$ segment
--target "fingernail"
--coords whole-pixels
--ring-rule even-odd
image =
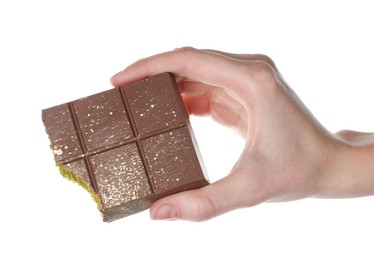
[[[177,219],[177,214],[176,209],[171,205],[167,204],[163,204],[156,208],[151,215],[151,218],[154,220],[173,220]]]

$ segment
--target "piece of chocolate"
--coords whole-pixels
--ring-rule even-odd
[[[169,73],[164,73],[142,80],[131,83],[123,87],[110,90],[64,104],[46,109],[42,111],[42,118],[49,138],[56,162],[64,176],[78,183],[91,193],[103,215],[103,220],[109,222],[147,209],[155,200],[168,195],[190,189],[198,188],[208,184],[203,165],[184,105],[173,75]]]

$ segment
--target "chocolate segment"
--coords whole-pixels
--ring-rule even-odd
[[[136,126],[138,134],[142,135],[180,124],[183,124],[187,118],[184,108],[180,103],[180,98],[174,85],[170,84],[170,79],[166,77],[162,78],[157,78],[157,84],[154,84],[155,80],[156,79],[150,78],[143,81],[133,83],[126,87],[126,93]]]
[[[88,190],[98,202],[104,221],[108,222],[145,210],[156,200],[167,195],[186,190],[198,188],[208,184],[198,149],[181,96],[176,85],[174,77],[170,73],[165,73],[131,83],[123,87],[110,90],[64,104],[43,110],[42,115],[46,130],[49,136],[56,163],[60,166],[61,173],[66,177],[76,181]]]
[[[55,156],[56,162],[62,162],[74,158],[79,157],[83,153],[76,128],[74,124],[69,106],[69,104],[63,104],[43,111],[43,120],[47,129],[46,129],[52,142],[52,149]]]
[[[187,127],[183,125],[183,127],[150,137],[142,141],[142,145],[144,148],[146,157],[149,167],[150,174],[153,178],[154,188],[156,192],[164,192],[176,188],[180,186],[199,181],[201,177],[199,169],[200,167],[198,159],[194,151],[194,147],[191,141]]]
[[[94,151],[98,149],[122,142],[134,136],[133,135],[126,113],[124,109],[121,97],[118,93],[118,89],[114,89],[94,95],[84,99],[78,100],[73,103],[82,136],[87,149],[87,151]]]

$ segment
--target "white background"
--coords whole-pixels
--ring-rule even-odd
[[[310,199],[288,203],[264,204],[251,208],[237,210],[203,223],[150,221],[147,211],[109,224],[103,223],[94,203],[84,190],[62,178],[55,166],[41,119],[41,109],[62,103],[111,88],[109,77],[138,59],[157,53],[188,45],[198,48],[208,48],[240,53],[265,53],[274,59],[285,78],[319,120],[332,132],[342,129],[374,131],[373,73],[374,47],[374,8],[370,1],[237,1],[138,1],[15,1],[0,1],[0,146],[2,154],[0,158],[0,259],[374,259],[374,197],[338,200]],[[243,143],[231,130],[222,128],[206,118],[192,118],[193,125],[211,180],[215,180],[228,173],[240,153]]]

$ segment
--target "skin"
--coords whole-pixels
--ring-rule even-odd
[[[187,110],[191,115],[210,116],[222,125],[233,128],[246,142],[242,154],[227,176],[205,187],[195,190],[178,193],[158,200],[150,208],[151,219],[181,219],[195,221],[203,221],[238,208],[249,207],[265,202],[275,202],[295,200],[309,197],[336,198],[367,196],[374,194],[374,134],[349,131],[341,131],[335,134],[329,132],[319,123],[284,80],[271,59],[265,55],[241,54],[234,54],[211,50],[202,50],[186,47],[139,60],[111,78],[112,84],[117,87],[139,79],[165,72],[175,73]]]

